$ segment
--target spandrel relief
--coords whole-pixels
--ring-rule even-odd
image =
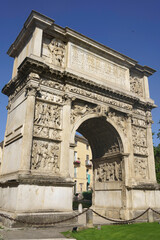
[[[122,169],[121,162],[117,161],[112,161],[114,162],[110,162],[100,163],[98,167],[97,166],[96,177],[96,181],[99,182],[117,181],[122,181]]]
[[[147,174],[147,165],[148,167],[147,162],[147,158],[142,158],[138,157],[134,159],[134,165],[135,177],[138,179],[146,179],[148,175]]]
[[[60,149],[60,145],[57,143],[35,140],[33,142],[32,153],[31,168],[32,170],[43,171],[49,171],[54,173],[58,173],[59,171],[59,161]]]
[[[126,126],[126,116],[123,116],[125,115],[119,113],[119,112],[110,111],[109,113],[108,111],[108,118],[115,122],[118,127],[123,131],[124,135],[128,134],[127,133]]]
[[[65,43],[59,39],[55,38],[52,39],[46,38],[43,39],[43,44],[42,57],[48,62],[61,67],[64,67],[65,57]]]
[[[103,111],[101,107],[99,106],[94,106],[86,104],[77,104],[79,103],[75,104],[72,106],[71,115],[71,123],[73,124],[76,120],[77,118],[81,116],[81,117],[86,115],[89,114],[93,113],[102,114],[102,110]]]
[[[35,116],[34,123],[38,125],[46,126],[47,127],[51,127],[60,128],[61,126],[61,107],[57,105],[54,105],[46,103],[41,102],[37,102],[36,105]]]

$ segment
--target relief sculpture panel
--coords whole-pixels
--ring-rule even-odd
[[[140,146],[146,146],[147,139],[146,138],[146,130],[147,129],[136,126],[132,126],[132,135],[134,144]]]
[[[34,125],[34,130],[33,135],[36,137],[45,138],[55,140],[61,140],[60,133],[61,132],[57,129],[47,127],[36,125]]]
[[[42,102],[40,102],[40,101],[36,103],[35,116],[34,123],[40,125],[51,127],[60,128],[61,126],[61,106],[57,105],[54,105]]]
[[[43,171],[48,171],[58,173],[59,171],[59,161],[60,149],[60,145],[59,143],[49,142],[45,141],[33,140],[32,154],[31,167],[32,170]]]
[[[67,90],[73,93],[77,93],[76,94],[91,98],[92,99],[94,99],[101,102],[118,107],[123,108],[127,110],[132,110],[132,106],[126,103],[118,101],[114,99],[104,96],[94,93],[90,91],[85,90],[80,88],[78,88],[74,86],[67,86]]]
[[[128,134],[127,133],[126,122],[126,116],[116,111],[112,111],[108,112],[108,118],[109,118],[114,122],[116,123],[119,128],[123,131],[124,135]]]
[[[132,132],[133,148],[134,154],[147,155],[148,155],[147,142],[147,135],[146,128],[139,126],[132,125]],[[143,126],[143,122],[144,121],[140,122]]]
[[[123,87],[125,87],[127,79],[126,78],[126,69],[117,64],[115,64],[106,59],[102,58],[97,55],[87,51],[77,46],[73,45],[71,45],[71,49],[70,62],[71,68],[76,69],[82,72],[87,73],[95,77],[102,78],[106,81],[112,82],[112,83],[120,85]]]
[[[138,179],[146,179],[147,177],[148,172],[147,171],[148,164],[147,163],[147,158],[137,157],[135,157],[134,162],[135,177]]]
[[[45,100],[48,101],[56,103],[62,103],[63,101],[62,97],[49,92],[43,91],[41,91],[41,93],[40,98]]]
[[[87,114],[95,113],[100,114],[102,113],[102,108],[100,106],[96,106],[90,105],[84,103],[80,104],[79,103],[75,103],[72,107],[71,113],[71,117],[70,117],[72,125],[74,123],[79,116],[81,116],[81,117]]]
[[[136,94],[141,97],[143,97],[143,78],[138,77],[140,76],[134,75],[131,73],[130,78],[130,91]]]
[[[116,161],[101,163],[99,163],[97,168],[96,175],[96,181],[99,182],[117,181],[122,181],[122,166],[121,161],[118,161],[114,160]]]
[[[61,67],[64,67],[65,59],[65,43],[59,39],[55,38],[51,39],[45,37],[43,38],[42,57],[48,62]]]

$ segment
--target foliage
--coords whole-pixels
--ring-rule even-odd
[[[156,172],[157,182],[160,183],[160,144],[157,145],[159,146],[154,146],[154,150],[155,164]],[[157,138],[160,139],[160,129],[159,129],[157,134]],[[154,136],[155,134],[156,133],[151,134]],[[159,123],[160,125],[160,120]]]
[[[92,203],[92,201],[87,201],[89,200],[84,201],[86,200],[82,200],[80,201],[73,201],[73,210],[77,210],[78,208],[79,203],[82,203],[82,207],[84,208],[88,208],[91,207]]]
[[[88,200],[92,200],[92,191],[85,191],[87,192],[83,192],[82,194],[84,198],[84,199]]]
[[[155,162],[156,174],[157,178],[157,182],[160,183],[160,143],[159,145],[155,147],[154,145],[154,152]]]
[[[123,240],[121,239],[130,240],[155,240],[159,240],[160,238],[160,224],[156,223],[136,223],[138,224],[122,225],[106,225],[101,227],[101,231],[96,228],[92,229],[87,229],[80,231],[72,233],[73,232],[67,232],[63,233],[65,236],[74,238],[78,240],[105,240]]]

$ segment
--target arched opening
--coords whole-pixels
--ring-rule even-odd
[[[86,180],[86,190],[88,190],[88,186],[90,181],[93,192],[93,205],[97,207],[108,207],[107,202],[106,193],[111,196],[110,192],[106,189],[110,188],[113,193],[115,189],[115,195],[120,193],[121,189],[119,189],[119,183],[123,181],[123,162],[122,164],[123,156],[123,145],[120,137],[116,129],[108,122],[105,117],[94,117],[88,119],[81,123],[79,127],[77,128],[77,132],[81,134],[86,140],[86,147],[88,143],[92,153],[92,157],[88,160],[92,162],[93,165],[91,170],[92,172],[92,178],[89,182]],[[86,167],[86,175],[88,171],[89,171]],[[79,156],[78,152],[76,156]],[[114,198],[114,193],[112,194]],[[80,172],[80,165],[79,170]]]
[[[92,150],[92,158],[94,159],[103,157],[108,154],[114,153],[118,153],[123,152],[123,146],[120,137],[118,133],[112,125],[108,122],[107,122],[105,117],[98,117],[96,118],[92,118],[85,121],[81,124],[77,130],[80,134],[81,134],[87,139]]]

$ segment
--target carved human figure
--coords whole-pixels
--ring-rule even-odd
[[[116,162],[118,161],[114,161],[112,162],[108,162],[101,164],[100,163],[98,167],[97,168],[97,174],[96,181],[100,182],[115,181],[122,181],[122,174],[121,163]]]
[[[51,53],[52,57],[52,62],[60,66],[62,66],[62,65],[64,61],[65,51],[65,47],[64,43],[60,40],[58,40],[54,38],[54,40],[53,38],[48,46],[49,49]]]

